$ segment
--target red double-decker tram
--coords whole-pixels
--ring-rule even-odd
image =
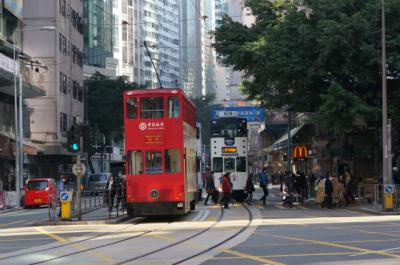
[[[184,214],[195,207],[197,189],[196,166],[196,116],[194,104],[178,89],[149,89],[128,91],[124,93],[124,109],[126,172],[126,197],[128,214],[135,216],[170,215]]]

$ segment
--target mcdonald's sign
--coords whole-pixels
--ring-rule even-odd
[[[298,159],[303,159],[308,157],[308,148],[305,146],[303,145],[293,146],[293,158]]]

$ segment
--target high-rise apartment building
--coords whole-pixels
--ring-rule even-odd
[[[146,43],[161,82],[162,87],[179,87],[180,77],[179,25],[179,0],[113,0],[113,11],[115,27],[114,34],[114,57],[118,59],[118,69],[117,74],[126,76],[131,81],[141,84],[145,84],[148,88],[160,86],[157,75],[146,49],[144,43]]]
[[[23,35],[23,49],[33,55],[48,67],[42,81],[46,92],[46,96],[26,100],[28,107],[32,110],[30,115],[31,139],[40,145],[43,153],[38,160],[39,168],[39,175],[43,177],[53,177],[66,170],[64,165],[72,163],[72,157],[65,148],[67,130],[73,123],[83,119],[84,109],[83,66],[83,0],[24,0],[24,28],[36,28],[43,25],[50,25],[55,27],[55,31],[43,33],[31,31],[25,31]]]
[[[180,86],[188,96],[195,98],[202,96],[202,52],[202,21],[204,18],[201,12],[202,6],[201,1],[191,1],[181,0],[180,7],[180,38],[179,43],[181,70],[180,77],[181,75]]]
[[[112,9],[113,7],[113,0],[84,0],[84,50],[84,73],[85,77],[89,77],[97,71],[106,76],[113,77],[117,76],[115,68],[117,63],[113,56],[113,37],[114,25]]]
[[[215,21],[216,23],[215,14],[215,0],[203,0],[201,7],[201,13],[203,14],[201,18],[202,28],[201,26],[202,49],[202,89],[201,93],[203,97],[208,94],[215,94],[215,85],[216,87],[215,78],[215,54],[214,50],[211,46],[212,44],[212,40],[210,34],[209,34],[211,30],[215,29]]]
[[[240,85],[242,80],[242,74],[229,68],[222,65],[217,61],[215,71],[215,87],[216,101],[221,102],[227,100],[244,100],[247,98],[243,94],[240,89]],[[243,0],[215,0],[215,26],[216,28],[220,25],[223,14],[228,14],[234,21],[250,26],[254,22],[254,18],[251,14],[250,10],[244,7]]]

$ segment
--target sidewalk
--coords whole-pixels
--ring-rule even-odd
[[[82,212],[81,220],[79,222],[76,213],[72,214],[72,218],[71,221],[57,220],[46,220],[33,223],[33,226],[59,225],[82,225],[103,224],[117,224],[125,221],[131,218],[125,213],[119,210],[118,217],[116,209],[113,209],[113,212],[111,214],[111,219],[110,217],[107,206],[97,208],[88,210]],[[57,211],[58,214],[58,208]]]

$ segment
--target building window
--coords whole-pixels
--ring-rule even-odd
[[[83,102],[84,94],[83,96],[84,93],[82,88],[78,85],[78,101]]]
[[[62,14],[65,18],[66,14],[66,0],[59,0],[59,10],[60,14]]]
[[[67,131],[68,123],[68,119],[67,114],[60,112],[60,130],[61,132],[65,132]]]
[[[77,101],[78,97],[78,92],[79,84],[75,81],[73,81],[73,99],[76,99]]]
[[[67,94],[68,90],[68,79],[66,75],[61,72],[60,73],[60,92],[65,93],[63,94]]]
[[[59,37],[59,43],[60,53],[64,54],[66,57],[67,53],[67,41],[66,37],[64,37],[60,32]]]

